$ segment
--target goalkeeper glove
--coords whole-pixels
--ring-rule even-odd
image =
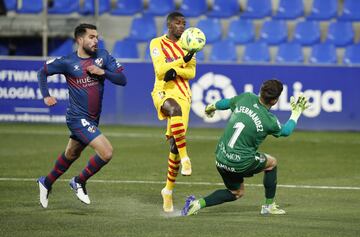
[[[216,109],[216,108],[215,104],[210,104],[206,106],[205,109],[205,115],[210,118],[212,118],[214,116]]]
[[[175,79],[177,74],[175,70],[174,69],[169,69],[166,73],[165,72],[164,81],[167,82],[171,80],[174,80]]]
[[[290,99],[291,110],[291,114],[290,119],[294,120],[296,123],[298,119],[299,118],[303,111],[310,107],[310,106],[308,103],[307,98],[303,95],[301,94],[295,103],[295,98],[293,95]]]
[[[187,63],[191,60],[196,51],[194,49],[193,51],[189,51],[183,58],[184,62]]]

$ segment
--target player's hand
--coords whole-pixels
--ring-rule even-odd
[[[205,109],[205,115],[210,118],[212,118],[215,114],[216,109],[215,104],[210,104],[206,106]]]
[[[174,69],[170,69],[165,73],[164,80],[166,82],[167,82],[175,79],[177,75],[176,71]]]
[[[290,119],[297,121],[297,120],[303,112],[305,110],[310,107],[310,103],[309,105],[307,98],[302,94],[301,93],[296,101],[295,102],[295,98],[293,95],[290,99],[291,111],[291,117]]]
[[[95,65],[90,65],[92,66],[88,66],[86,69],[90,74],[97,75],[101,76],[105,74],[105,71],[104,70],[100,68]]]
[[[196,50],[192,50],[194,51],[189,51],[183,58],[184,62],[187,63],[191,60],[193,56],[196,52]]]
[[[46,97],[44,98],[44,102],[47,106],[51,107],[49,106],[54,106],[57,102],[56,98],[51,96]]]

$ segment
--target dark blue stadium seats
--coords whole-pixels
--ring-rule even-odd
[[[148,8],[147,13],[157,16],[162,16],[166,15],[171,12],[175,10],[176,6],[175,5],[174,0],[148,0]]]
[[[325,0],[327,1],[321,0],[313,0],[313,2],[310,14],[309,13],[308,19],[313,20],[328,20],[332,18],[336,17],[337,13],[338,5],[338,0]]]
[[[191,0],[183,0],[180,8],[180,12],[184,14],[184,16],[189,17],[197,17],[201,15],[206,13],[208,9],[207,1],[205,0],[195,0],[197,1]]]
[[[133,18],[130,28],[130,31],[129,38],[139,41],[148,41],[155,37],[156,37],[156,25],[155,21],[153,17],[148,15],[144,15],[140,16],[137,16]]]
[[[252,21],[253,20],[243,19],[239,18],[241,19],[236,19],[230,22],[228,32],[228,39],[233,41],[234,43],[239,44],[243,44],[248,43],[254,41],[255,37],[255,32],[254,25]]]
[[[216,62],[220,61],[223,62],[233,62],[237,61],[237,53],[235,44],[231,41],[227,40],[221,40],[223,41],[219,41],[213,44],[210,55],[209,60],[209,61]]]
[[[287,25],[285,21],[281,20],[268,20],[270,21],[265,21],[262,27],[260,34],[260,39],[270,45],[277,45],[286,41],[287,41],[288,33]]]
[[[304,7],[303,0],[280,0],[278,9],[274,17],[274,18],[279,19],[294,19],[300,17],[304,15]]]
[[[79,1],[75,0],[53,0],[52,4],[48,9],[48,13],[51,14],[68,14],[76,12],[80,11],[79,10]]]
[[[149,47],[150,43],[149,41],[146,45],[144,59],[146,61],[151,61],[150,48]]]
[[[16,11],[17,13],[24,14],[36,14],[42,12],[43,8],[43,4],[42,0],[35,0],[29,1],[29,0],[27,1],[22,1],[22,4],[17,6],[18,7]]]
[[[3,56],[7,56],[9,54],[9,50],[7,46],[3,44],[0,43],[0,55]]]
[[[95,0],[84,0],[84,2],[82,6],[80,6],[80,8],[79,13],[85,15],[94,15],[95,13]],[[99,0],[99,14],[102,14],[110,11],[111,7],[111,3],[110,0]],[[133,2],[137,2],[135,1],[133,0]]]
[[[55,56],[53,57],[63,56],[67,55],[73,52],[74,48],[74,40],[71,38],[68,39],[64,41],[59,45],[59,42],[56,42],[56,47],[52,48],[54,49],[49,49],[49,56]],[[50,41],[49,44],[50,46]]]
[[[319,44],[313,45],[312,48],[311,54],[309,59],[309,63],[314,64],[336,64],[337,62],[337,60],[336,49],[334,45],[330,43],[321,43]]]
[[[116,58],[126,58],[137,59],[139,58],[139,54],[137,46],[137,42],[133,40],[129,39],[126,39],[122,40],[116,41],[112,51],[112,56],[114,56]]]
[[[222,35],[222,26],[220,20],[216,18],[204,18],[206,19],[202,19],[197,23],[197,27],[203,31],[206,37],[206,42],[210,44],[215,42],[221,39]]]
[[[212,10],[208,12],[207,16],[212,17],[223,18],[227,18],[238,14],[240,10],[240,8],[239,4],[237,0],[215,0],[213,3],[213,5]]]
[[[116,0],[116,4],[114,9],[109,12],[113,15],[132,15],[142,11],[143,9],[143,1],[141,0]]]
[[[343,21],[340,21],[336,22],[332,22],[329,26],[327,37],[327,41],[334,44],[339,47],[343,47],[352,44],[354,39],[354,31],[352,26],[352,22]]]
[[[358,44],[349,45],[351,46],[346,47],[344,56],[343,63],[347,65],[352,65],[356,64],[360,65],[360,43],[356,43]]]
[[[287,43],[284,43],[279,45],[277,55],[275,61],[278,63],[302,63],[304,62],[304,58],[301,45],[297,43],[291,42]]]
[[[242,61],[246,62],[255,63],[270,62],[270,54],[269,49],[266,43],[262,42],[256,42],[254,43],[246,44],[244,54],[242,60]]]
[[[253,18],[258,19],[273,15],[272,14],[272,9],[271,0],[248,0],[246,8],[244,12],[241,16],[242,17],[249,18]]]
[[[319,22],[313,21],[300,21],[302,22],[298,22],[295,28],[294,36],[294,40],[299,43],[306,46],[319,43],[320,41],[320,37],[321,35]]]
[[[344,0],[344,4],[342,13],[339,18],[339,19],[344,20],[359,21],[360,19],[360,1],[358,0]]]
[[[12,11],[16,10],[17,4],[17,0],[6,0],[4,1],[5,5],[7,11]]]

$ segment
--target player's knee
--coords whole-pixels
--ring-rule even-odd
[[[65,151],[65,155],[66,159],[70,160],[74,160],[80,157],[81,153],[81,151],[79,151],[72,149],[68,149]]]
[[[112,159],[113,153],[113,149],[114,148],[110,147],[108,148],[103,151],[102,150],[101,157],[102,159],[108,161],[110,161]]]
[[[181,107],[179,105],[175,105],[169,108],[169,113],[170,117],[177,116],[182,116],[182,114]]]
[[[277,166],[277,162],[276,158],[275,158],[271,156],[269,157],[268,157],[267,161],[266,170],[270,170]]]
[[[244,196],[245,192],[244,190],[233,190],[235,191],[231,191],[233,195],[234,195],[236,199],[238,199]]]
[[[171,153],[176,154],[178,154],[178,150],[176,145],[175,140],[172,136],[169,140],[170,145],[170,149]]]

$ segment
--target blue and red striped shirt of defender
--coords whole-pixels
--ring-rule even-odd
[[[80,58],[75,51],[67,56],[48,61],[38,73],[38,79],[41,92],[43,97],[50,96],[47,84],[47,76],[55,74],[63,74],[66,78],[69,94],[69,103],[66,115],[67,120],[78,119],[86,119],[95,123],[98,124],[100,117],[102,106],[102,102],[104,90],[104,82],[106,78],[115,84],[125,86],[127,82],[126,76],[122,73],[123,68],[121,64],[117,61],[104,49],[98,49],[96,53],[89,58]],[[87,72],[87,66],[95,65],[105,71],[105,76],[92,75]]]

